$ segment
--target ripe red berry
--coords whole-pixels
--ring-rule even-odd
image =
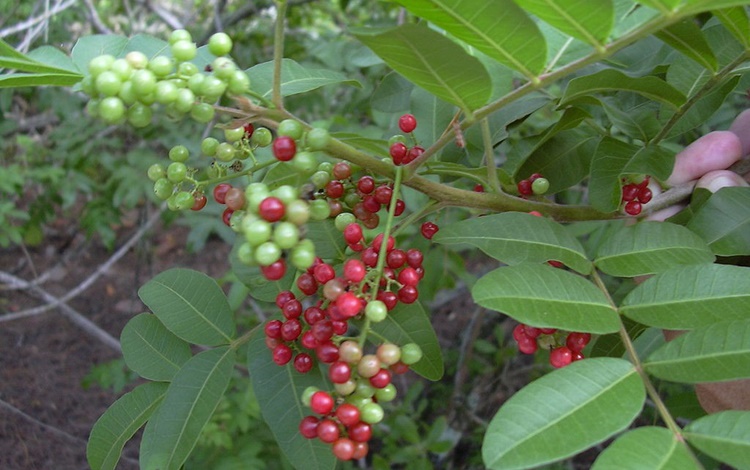
[[[312,439],[317,437],[317,428],[319,423],[319,419],[314,416],[305,416],[301,421],[299,425],[300,434],[304,437],[308,439]]]
[[[567,335],[566,341],[566,345],[569,349],[575,353],[577,352],[581,352],[589,342],[591,338],[591,333],[572,332]]]
[[[300,344],[304,347],[311,350],[315,350],[319,346],[319,342],[314,337],[311,330],[306,330],[302,335],[300,340]]]
[[[418,299],[418,291],[416,287],[407,285],[401,288],[398,292],[398,300],[406,304],[410,304],[414,302]]]
[[[349,223],[345,228],[343,234],[345,241],[350,245],[355,244],[362,240],[363,234],[362,228],[359,224],[355,223]]]
[[[311,326],[317,323],[326,319],[325,314],[321,308],[314,306],[305,309],[303,316],[306,322]]]
[[[362,281],[365,277],[366,273],[366,268],[363,262],[359,260],[355,259],[348,259],[344,264],[343,271],[343,275],[345,279],[351,283],[358,283]]]
[[[350,165],[344,162],[339,162],[334,165],[332,170],[332,174],[335,178],[339,180],[343,180],[348,179],[351,175],[351,169]]]
[[[303,272],[298,278],[296,282],[298,287],[303,294],[308,295],[312,295],[316,293],[318,289],[318,284],[313,275],[307,272]]]
[[[374,197],[377,202],[382,205],[388,205],[391,200],[393,192],[392,188],[386,185],[376,187]]]
[[[411,133],[417,126],[417,121],[415,117],[411,114],[405,114],[400,117],[398,122],[400,130],[405,133]]]
[[[409,150],[405,144],[401,142],[396,142],[390,146],[389,152],[393,160],[394,164],[398,166],[402,163],[404,159],[407,155]]]
[[[337,199],[343,196],[344,192],[344,185],[339,181],[333,180],[328,183],[325,188],[326,194],[329,198]]]
[[[245,134],[245,138],[251,138],[253,134],[255,129],[253,124],[249,123],[248,123],[243,126],[243,127]]]
[[[527,336],[523,336],[518,341],[517,339],[519,352],[526,354],[533,354],[538,350],[538,345],[536,339]]]
[[[262,274],[267,280],[271,281],[275,281],[283,278],[286,272],[286,265],[284,260],[281,259],[271,264],[266,266],[261,266],[260,270]]]
[[[285,207],[283,202],[276,197],[270,196],[262,200],[258,208],[258,214],[265,220],[269,222],[275,222],[281,219],[285,213]]]
[[[377,264],[378,254],[376,250],[372,247],[368,247],[361,252],[360,257],[362,261],[367,267],[374,268]]]
[[[420,277],[416,270],[408,265],[400,271],[398,275],[398,282],[404,286],[411,286],[415,287],[419,284]]]
[[[264,329],[265,334],[269,338],[277,339],[281,339],[281,330],[282,322],[279,320],[270,320],[265,324]]]
[[[272,354],[274,363],[280,366],[287,364],[291,360],[293,352],[290,347],[283,343],[277,345],[274,349]]]
[[[318,342],[318,343],[322,343],[330,340],[333,335],[333,326],[331,320],[323,319],[323,320],[315,322],[312,326],[311,330],[312,334]]]
[[[369,381],[372,386],[376,388],[381,389],[385,387],[391,383],[392,375],[390,370],[381,368],[375,375],[369,378]]]
[[[407,264],[415,269],[421,266],[423,261],[423,253],[417,249],[413,248],[406,251],[407,258]]]
[[[336,361],[330,365],[329,370],[329,378],[333,384],[342,384],[348,381],[351,377],[351,370],[350,366],[346,362],[340,361]]]
[[[638,201],[642,204],[646,204],[651,201],[651,200],[653,196],[652,190],[647,187],[646,187],[639,189],[637,197]]]
[[[313,275],[316,281],[321,284],[324,284],[329,281],[335,277],[335,271],[333,267],[329,264],[325,263],[321,263],[314,268]]]
[[[289,301],[295,299],[295,295],[289,290],[279,292],[276,297],[275,304],[281,309]]]
[[[216,202],[221,204],[225,204],[225,199],[226,193],[233,187],[227,183],[219,183],[213,190],[213,196]]]
[[[372,176],[367,176],[367,175],[360,178],[357,183],[357,188],[360,192],[364,194],[368,194],[374,191],[375,187],[375,182]]]
[[[637,200],[634,200],[627,202],[624,208],[625,212],[629,215],[634,216],[636,216],[640,214],[642,210],[642,206],[640,202]]]
[[[623,186],[622,191],[622,201],[625,202],[635,200],[638,194],[639,190],[638,185],[630,183],[632,184],[627,184]]]
[[[237,210],[241,210],[245,205],[246,200],[245,196],[245,192],[239,188],[233,187],[226,192],[224,199],[228,209]]]
[[[339,359],[338,347],[331,342],[326,342],[318,345],[315,349],[317,358],[322,362],[326,364],[330,364],[334,362]]]
[[[389,267],[393,269],[398,269],[402,267],[406,263],[407,259],[407,253],[400,249],[395,249],[388,253],[386,258],[386,262]]]
[[[402,164],[407,164],[411,162],[423,154],[426,150],[422,147],[417,145],[412,147],[402,161]]]
[[[205,195],[203,194],[196,194],[194,197],[194,203],[192,207],[191,206],[191,210],[195,211],[199,211],[205,207],[207,203],[207,199]]]
[[[332,396],[328,392],[322,391],[317,391],[313,393],[310,399],[310,406],[313,412],[322,415],[326,415],[332,411],[334,407],[335,402]]]
[[[383,239],[383,233],[379,233],[372,241],[371,246],[378,252],[380,251]],[[395,240],[393,236],[389,236],[386,245],[386,251],[389,252],[394,249],[395,245]]]
[[[360,410],[355,406],[351,404],[347,403],[342,403],[336,410],[335,414],[338,419],[344,426],[348,427],[352,426],[356,424],[360,421]]]
[[[304,374],[311,370],[313,365],[313,361],[310,355],[306,353],[300,353],[295,356],[293,363],[295,369],[299,372]]]
[[[366,195],[362,200],[362,206],[365,210],[371,214],[377,213],[381,207],[381,203],[377,201],[375,197],[371,195]]]
[[[435,223],[427,221],[423,223],[421,227],[421,234],[428,240],[432,239],[434,235],[438,232],[439,228]]]
[[[393,309],[397,305],[398,301],[398,296],[394,292],[388,291],[380,291],[377,295],[376,299],[384,302],[386,306],[389,311]]]
[[[335,457],[339,460],[344,461],[348,461],[353,459],[355,452],[355,443],[351,439],[347,438],[338,438],[332,445],[332,451]]]
[[[483,185],[478,183],[478,184],[475,185],[473,189],[474,192],[484,192],[485,190]]]
[[[285,136],[279,136],[273,143],[272,148],[274,156],[280,161],[289,161],[295,156],[296,152],[296,145],[295,141],[291,137]]]
[[[406,206],[404,201],[400,199],[399,198],[396,202],[396,206],[394,212],[394,216],[400,216],[405,210]]]
[[[336,300],[336,306],[344,317],[349,318],[356,316],[362,309],[362,305],[358,297],[354,294],[350,292],[343,292]]]
[[[223,211],[222,216],[222,221],[225,225],[230,226],[231,218],[234,212],[235,211],[229,208],[227,208]]]
[[[525,325],[523,324],[517,324],[514,328],[512,332],[513,339],[517,342],[521,341],[523,339],[528,337],[525,330]]]
[[[550,352],[550,363],[553,367],[557,368],[561,368],[569,365],[572,361],[573,353],[569,348],[565,346],[561,346],[554,349]]]
[[[281,338],[285,341],[293,341],[297,339],[300,335],[302,330],[302,326],[300,320],[296,319],[289,319],[282,323],[281,328]]]
[[[532,182],[528,179],[524,179],[517,183],[517,188],[520,195],[524,196],[528,196],[533,194],[532,186]]]
[[[297,318],[301,316],[302,312],[302,305],[297,299],[292,299],[286,302],[282,308],[282,313],[285,318],[290,319]]]
[[[366,442],[370,440],[372,436],[372,428],[370,424],[361,421],[351,426],[349,426],[348,431],[349,437],[353,440],[357,442]]]
[[[339,437],[340,433],[338,426],[333,420],[327,419],[323,419],[319,424],[317,430],[317,434],[319,439],[324,442],[328,443],[332,443],[336,441]]]

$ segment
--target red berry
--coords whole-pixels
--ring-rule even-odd
[[[338,419],[344,426],[348,427],[357,424],[360,420],[360,410],[355,406],[351,404],[347,403],[342,403],[336,410],[335,414]]]
[[[375,187],[375,182],[372,176],[362,176],[357,183],[357,188],[360,192],[364,194],[368,194],[374,191]]]
[[[526,335],[530,338],[534,339],[538,337],[542,332],[541,329],[527,325],[524,325],[524,331]]]
[[[312,326],[311,330],[312,334],[319,343],[325,342],[331,339],[333,335],[333,326],[331,320],[323,319],[323,320],[315,322]]]
[[[338,162],[333,166],[332,173],[333,177],[339,180],[343,180],[348,179],[351,175],[351,169],[350,165],[344,162]]]
[[[345,228],[343,234],[345,241],[350,245],[355,244],[362,240],[363,234],[362,228],[359,224],[355,223],[349,223]]]
[[[221,204],[225,204],[225,199],[226,193],[233,187],[227,183],[219,183],[213,190],[213,196],[216,202]]]
[[[431,222],[424,222],[421,227],[421,234],[428,240],[432,239],[434,235],[438,232],[439,228],[435,223]]]
[[[404,267],[398,275],[398,282],[404,286],[410,286],[415,287],[419,284],[420,277],[414,268],[410,267]]]
[[[234,212],[235,211],[229,208],[227,208],[223,211],[222,216],[222,221],[225,225],[230,226],[230,224],[231,218]]]
[[[313,275],[316,281],[321,284],[324,284],[334,278],[335,278],[335,272],[334,268],[330,265],[326,263],[321,263],[314,268]]]
[[[311,330],[307,330],[302,334],[300,342],[302,346],[306,348],[311,350],[315,350],[319,346],[319,342],[314,337]]]
[[[569,365],[572,361],[573,353],[569,348],[565,346],[561,346],[554,349],[550,352],[550,363],[553,367],[557,368],[561,368]]]
[[[366,195],[362,200],[362,207],[368,212],[372,214],[377,213],[381,208],[381,203],[376,200],[375,196],[370,195]]]
[[[369,381],[372,386],[376,388],[381,389],[385,387],[391,383],[392,374],[391,374],[390,370],[381,368],[375,375],[369,378]]]
[[[298,318],[302,313],[302,305],[297,299],[293,299],[284,304],[282,309],[282,313],[285,318],[289,319]]]
[[[584,359],[585,358],[583,354],[580,352],[575,352],[574,350],[572,358],[572,362],[573,362]]]
[[[401,131],[405,133],[411,133],[417,126],[417,121],[415,117],[411,114],[403,114],[399,119],[398,125]]]
[[[334,407],[335,402],[332,396],[328,392],[322,391],[317,391],[313,393],[310,399],[310,406],[313,412],[322,415],[326,415],[332,411]]]
[[[410,366],[406,364],[401,361],[398,362],[390,366],[389,369],[395,374],[400,375],[404,374],[408,371]]]
[[[627,202],[624,208],[625,212],[629,215],[634,216],[636,216],[640,214],[642,210],[642,206],[640,202],[637,200],[634,200]]]
[[[398,166],[402,163],[404,159],[407,155],[409,150],[405,144],[401,142],[397,142],[390,146],[389,152],[393,160],[394,164]]]
[[[528,335],[526,333],[524,324],[517,324],[514,328],[512,332],[512,335],[515,341],[518,342],[525,338],[528,338]]]
[[[423,254],[420,250],[412,248],[406,252],[407,258],[407,264],[415,269],[421,266],[423,261]]]
[[[484,192],[485,190],[483,185],[481,184],[476,184],[473,189],[474,192]]]
[[[327,419],[323,419],[319,424],[317,430],[317,434],[319,439],[324,442],[328,443],[332,443],[336,441],[339,437],[340,433],[338,426],[333,420]]]
[[[591,338],[591,333],[572,332],[567,335],[566,341],[566,345],[569,349],[575,353],[577,352],[581,352],[589,342]]]
[[[337,199],[343,196],[344,192],[344,185],[339,181],[333,180],[328,183],[325,188],[326,194],[329,198]]]
[[[544,334],[553,334],[557,332],[557,329],[555,328],[540,328],[541,333]]]
[[[234,210],[241,210],[245,205],[246,200],[245,197],[245,192],[239,188],[233,187],[228,190],[224,197],[227,208]]]
[[[245,138],[250,138],[254,132],[254,128],[253,124],[249,123],[248,123],[243,126],[243,127],[245,134]]]
[[[638,191],[637,200],[642,204],[646,204],[652,200],[653,194],[651,190],[647,187],[644,187]]]
[[[543,217],[543,216],[540,212],[536,211],[530,211],[529,214],[538,217]]]
[[[533,354],[538,350],[538,345],[536,339],[530,338],[527,336],[522,336],[518,341],[518,348],[520,353],[527,354]]]
[[[275,304],[281,309],[289,301],[295,299],[295,295],[289,290],[279,292],[276,297]]]
[[[319,422],[318,418],[314,416],[306,416],[300,421],[299,428],[300,434],[304,437],[308,439],[312,439],[317,437],[317,430]]]
[[[343,275],[345,279],[351,283],[358,283],[362,281],[365,277],[366,273],[366,268],[363,262],[359,260],[355,259],[348,259],[344,264],[343,271]]]
[[[394,292],[386,291],[380,291],[377,295],[376,299],[384,302],[386,306],[389,311],[393,309],[397,305],[398,301],[398,296]]]
[[[356,316],[362,309],[362,305],[358,297],[354,294],[350,292],[345,292],[338,296],[336,300],[336,306],[344,317],[349,318]]]
[[[326,364],[330,364],[334,362],[339,359],[338,347],[331,342],[326,342],[318,345],[315,349],[316,355],[320,361]]]
[[[417,146],[412,147],[402,161],[403,164],[407,164],[414,160],[423,154],[426,150],[422,147],[417,145]]]
[[[396,206],[394,212],[394,216],[400,216],[404,212],[406,207],[404,201],[400,199],[399,198],[396,202]]]
[[[332,320],[333,330],[334,334],[339,335],[344,335],[348,330],[348,324],[346,321]]]
[[[357,442],[366,442],[370,440],[372,436],[372,428],[370,424],[361,421],[349,427],[348,430],[349,437],[353,440]]]
[[[388,205],[392,199],[393,189],[386,185],[376,187],[374,197],[377,202],[382,205]]]
[[[258,208],[259,215],[268,222],[275,222],[281,219],[285,213],[285,207],[283,202],[278,198],[271,196],[262,200]]]
[[[311,370],[313,365],[313,361],[310,355],[306,353],[300,353],[295,356],[293,364],[295,369],[299,372],[304,374]]]
[[[517,188],[520,195],[524,196],[528,196],[533,194],[532,186],[532,182],[530,180],[526,179],[517,183]]]
[[[386,258],[386,262],[389,267],[393,269],[398,269],[402,267],[406,263],[407,259],[407,253],[400,249],[395,249],[388,253]]]
[[[279,136],[273,143],[272,148],[274,156],[280,161],[289,161],[295,156],[296,152],[296,145],[295,141],[291,137],[285,136]]]
[[[298,287],[303,294],[308,295],[312,295],[316,293],[318,289],[318,284],[313,275],[307,272],[303,272],[298,278],[296,282]]]
[[[347,438],[340,438],[333,442],[332,451],[335,457],[339,460],[344,461],[348,461],[353,459],[355,452],[355,443],[351,439]]]
[[[282,366],[286,364],[291,360],[293,352],[290,347],[285,344],[281,343],[276,346],[273,351],[273,360],[277,365]]]
[[[379,252],[382,244],[383,238],[383,234],[381,233],[374,238],[371,245],[375,250]],[[386,251],[389,252],[394,249],[395,245],[395,240],[393,236],[389,236],[386,245]]]
[[[191,210],[195,211],[199,211],[205,207],[207,203],[207,199],[205,195],[203,194],[196,194],[194,197],[194,203],[192,207],[191,206]]]
[[[406,286],[401,288],[398,292],[398,300],[406,304],[410,304],[414,302],[418,299],[418,291],[415,286]]]
[[[303,315],[306,322],[311,326],[321,321],[325,320],[326,316],[322,309],[318,307],[313,306],[306,309]]]
[[[296,319],[290,319],[282,323],[281,330],[281,336],[284,341],[293,341],[297,339],[300,335],[302,330],[302,326],[300,320]]]
[[[377,264],[378,254],[376,250],[372,247],[368,247],[361,252],[360,257],[362,261],[367,267],[374,268]]]
[[[281,330],[282,322],[279,320],[270,320],[265,324],[264,329],[265,334],[269,338],[277,339],[281,339]]]
[[[542,174],[538,173],[534,173],[528,178],[531,183],[532,183],[536,180],[543,177]]]
[[[283,278],[286,272],[286,268],[285,261],[281,259],[271,264],[266,266],[261,266],[260,270],[263,275],[267,280],[271,281],[275,281]]]
[[[355,440],[354,446],[355,444],[355,449],[351,460],[358,460],[362,459],[366,457],[369,451],[369,447],[367,442],[356,442]]]
[[[329,378],[333,384],[342,384],[348,381],[351,377],[351,370],[350,366],[346,362],[340,361],[336,361],[330,365],[329,370]]]
[[[634,200],[637,197],[639,190],[637,185],[631,183],[623,186],[622,191],[622,201],[625,202]]]

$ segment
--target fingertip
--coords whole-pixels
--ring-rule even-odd
[[[724,187],[750,186],[741,176],[731,171],[725,170],[716,170],[708,173],[701,177],[695,187],[699,187],[707,189],[712,192],[715,192]]]
[[[732,123],[729,130],[735,134],[739,139],[742,145],[742,156],[750,154],[750,109],[748,109],[739,114]]]
[[[726,169],[742,157],[743,149],[741,139],[732,131],[713,131],[701,137],[688,146],[676,156],[673,171],[667,181],[668,185],[677,185],[694,180],[711,171],[716,170]]]

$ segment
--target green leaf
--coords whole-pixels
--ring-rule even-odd
[[[116,35],[91,35],[81,37],[74,46],[71,52],[71,57],[76,67],[84,74],[88,74],[88,65],[92,58],[105,54],[109,54],[115,57],[119,57],[124,50],[128,42],[127,37]]]
[[[461,108],[468,114],[487,103],[492,90],[491,80],[487,71],[478,59],[468,54],[462,47],[439,33],[421,25],[405,24],[389,30],[357,30],[355,36],[382,58],[389,66],[409,80],[440,98]]]
[[[41,74],[53,74],[72,75],[81,76],[76,71],[72,71],[49,65],[25,58],[23,59],[0,57],[0,68],[4,68],[11,69],[23,72],[29,72]]]
[[[414,14],[428,20],[502,64],[520,72],[528,78],[533,78],[544,70],[547,52],[544,38],[534,21],[511,0],[498,0],[489,2],[484,0],[402,0],[398,2]]]
[[[694,233],[681,226],[664,222],[652,222],[646,221],[624,228],[608,239],[600,246],[594,262],[598,269],[613,276],[622,277],[631,277],[661,272],[676,266],[714,262],[714,256],[704,241]]]
[[[614,468],[621,470],[638,470],[642,469],[659,470],[670,470],[674,469],[687,470],[696,470],[700,468],[692,456],[690,451],[684,442],[679,441],[673,433],[664,427],[646,426],[629,431],[620,436],[599,455],[591,469],[596,470],[606,470]]]
[[[659,274],[647,280],[626,296],[620,309],[621,313],[643,324],[666,329],[692,329],[710,325],[721,321],[742,320],[750,318],[750,268],[727,265],[708,264],[676,268]]]
[[[573,79],[568,84],[558,106],[563,106],[583,97],[594,94],[618,91],[625,91],[637,93],[649,99],[664,103],[674,108],[679,108],[686,100],[685,95],[663,80],[653,76],[637,77],[631,77],[617,70],[609,68],[598,72]]]
[[[321,221],[313,221],[306,224],[306,233],[305,238],[309,239],[314,243],[317,256],[325,260],[344,260],[347,246],[346,242],[343,237],[342,232],[336,229],[333,219],[328,219]]]
[[[691,331],[665,344],[647,358],[644,365],[647,372],[662,379],[676,382],[693,383],[725,381],[750,377],[750,320],[722,322]]]
[[[612,0],[599,0],[595,2],[590,2],[578,0],[515,0],[520,6],[561,31],[567,34],[602,49],[613,27],[614,21],[614,6]]]
[[[27,54],[30,59],[55,69],[56,72],[66,72],[78,75],[80,75],[80,72],[68,55],[59,49],[54,47],[45,45],[33,50]]]
[[[168,470],[181,468],[193,449],[204,427],[211,417],[219,402],[223,397],[230,380],[235,361],[235,350],[227,346],[200,352],[185,363],[168,387],[164,401],[146,427],[143,435],[140,452],[140,460],[141,468]]]
[[[750,469],[750,461],[747,456],[750,455],[750,411],[727,410],[706,416],[694,421],[686,427],[683,434],[689,443],[711,457],[728,464],[739,470],[745,470]]]
[[[735,38],[742,43],[745,48],[750,47],[750,21],[746,9],[741,6],[736,6],[724,9],[713,10],[712,14],[721,21],[728,31],[730,31]]]
[[[285,185],[296,187],[300,187],[304,180],[303,176],[300,172],[296,170],[290,162],[279,162],[272,167],[264,176],[262,182],[267,185],[270,189],[274,189],[280,186]]]
[[[618,209],[621,202],[621,177],[628,175],[640,175],[647,174],[661,180],[666,179],[671,172],[674,160],[673,153],[659,147],[649,146],[639,146],[609,137],[604,137],[600,142],[591,164],[591,171],[589,187],[589,199],[594,207],[603,212],[610,212]]]
[[[413,85],[395,72],[386,74],[373,93],[370,100],[372,109],[379,111],[388,113],[403,112],[409,110],[409,98],[413,89]]]
[[[147,313],[142,313],[131,319],[124,327],[120,337],[121,341],[123,356],[128,367],[146,379],[158,381],[170,381],[185,362],[189,360],[192,356],[189,344],[179,338],[167,329],[154,315]]]
[[[525,262],[544,262],[550,260],[559,261],[579,272],[585,274],[591,271],[591,263],[587,258],[582,245],[563,226],[550,219],[517,212],[505,212],[486,216],[464,220],[442,228],[433,238],[435,243],[469,245],[477,247],[490,256],[508,264],[517,264]]]
[[[630,137],[636,139],[646,142],[656,136],[661,128],[661,125],[657,119],[656,114],[658,110],[655,103],[644,104],[640,103],[629,109],[625,109],[621,102],[611,97],[601,99],[602,107],[609,119],[615,127]]]
[[[419,117],[419,124],[413,132],[414,139],[419,142],[433,142],[440,138],[445,131],[450,128],[450,124],[456,113],[456,109],[453,105],[442,100],[421,88],[414,88],[410,97],[410,112],[414,115]],[[431,160],[438,160],[442,154],[443,148],[436,153],[437,157]]]
[[[78,75],[55,73],[39,73],[31,74],[23,73],[21,74],[9,74],[0,76],[0,88],[17,88],[43,86],[71,86],[81,81],[82,76]]]
[[[420,303],[416,302],[412,304],[400,304],[394,310],[390,311],[384,321],[370,324],[372,330],[394,344],[403,345],[409,343],[417,343],[423,351],[423,356],[421,360],[410,367],[416,373],[432,381],[440,380],[444,373],[444,367],[441,348],[429,318]]]
[[[91,430],[86,451],[88,464],[94,470],[106,470],[115,468],[122,452],[124,445],[151,416],[161,403],[166,393],[168,384],[151,382],[140,385],[114,402],[96,422]]]
[[[669,26],[655,34],[657,37],[675,49],[679,51],[702,66],[712,71],[716,71],[717,67],[717,60],[697,23],[691,18]]]
[[[732,188],[723,188],[712,195],[699,209],[687,224],[687,228],[696,233],[708,243],[712,251],[716,254],[722,256],[745,255],[750,254],[750,188],[744,187],[734,187]]]
[[[360,83],[355,79],[351,79],[339,72],[329,70],[306,67],[289,58],[282,59],[281,88],[281,96],[290,96],[315,90],[324,86],[335,84],[343,84],[361,87]],[[247,71],[252,83],[253,91],[267,98],[271,98],[273,79],[273,62],[269,61],[250,67]]]
[[[728,96],[737,86],[741,77],[735,74],[719,86],[715,87],[707,94],[699,99],[683,114],[677,115],[676,122],[672,127],[668,134],[668,138],[674,138],[703,125],[709,120],[726,101]]]
[[[521,265],[504,267],[492,271],[479,279],[472,289],[472,296],[477,304],[490,309],[504,313],[523,323],[538,327],[549,327],[575,331],[586,331],[599,334],[613,333],[619,330],[620,324],[619,317],[602,292],[587,280],[570,272],[544,265],[522,264]]]
[[[685,8],[682,10],[684,14],[694,14],[706,11],[731,7],[736,6],[742,6],[747,5],[747,1],[739,0],[685,0]]]
[[[664,12],[671,12],[677,9],[677,8],[682,2],[682,0],[646,0],[638,2],[642,4]]]
[[[295,468],[309,470],[335,469],[336,461],[329,444],[325,444],[316,439],[306,439],[299,432],[299,422],[306,416],[312,414],[310,409],[302,405],[300,397],[307,387],[313,386],[323,389],[331,388],[326,383],[319,369],[315,367],[307,374],[301,374],[295,371],[291,363],[281,367],[272,362],[271,351],[266,347],[264,331],[259,330],[258,334],[253,335],[248,347],[247,358],[253,390],[258,400],[262,414],[284,454]]]
[[[13,58],[21,60],[28,60],[26,56],[22,53],[18,51],[13,47],[1,38],[0,39],[0,57],[9,58]]]
[[[611,358],[592,358],[584,361],[579,361],[540,378],[526,386],[505,402],[490,423],[484,438],[481,455],[487,468],[507,470],[533,468],[574,455],[610,437],[626,428],[640,412],[645,400],[644,385],[634,367],[627,361]]]
[[[138,294],[141,299],[167,328],[179,337],[191,343],[213,346],[231,342],[235,327],[230,307],[223,292],[214,279],[204,274],[189,269],[175,268],[162,272],[140,288]]]

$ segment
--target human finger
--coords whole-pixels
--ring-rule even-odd
[[[698,180],[696,187],[705,188],[712,192],[715,192],[724,187],[746,186],[750,186],[739,174],[726,170],[716,170],[707,173]]]
[[[726,169],[741,158],[743,154],[743,147],[742,142],[735,132],[727,131],[713,131],[696,140],[677,155],[672,173],[667,180],[667,184],[673,186],[695,180],[712,171]]]
[[[742,155],[746,155],[750,154],[750,110],[745,110],[737,116],[731,125],[729,130],[738,136],[742,145]]]

